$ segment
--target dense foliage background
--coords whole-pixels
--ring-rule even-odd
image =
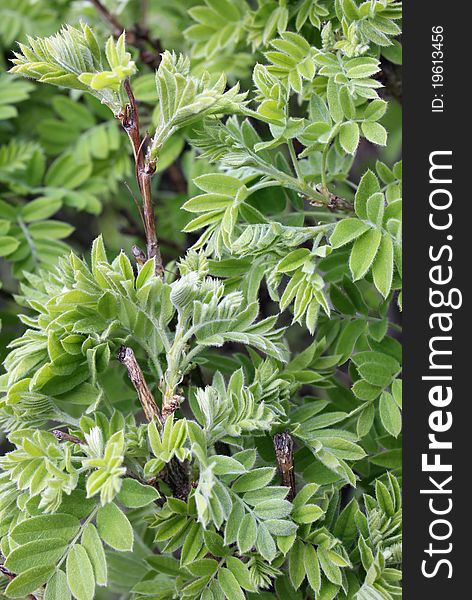
[[[0,306],[0,355],[6,370],[0,377],[0,539],[0,585],[8,597],[41,597],[48,580],[46,598],[181,598],[356,598],[363,600],[399,598],[401,550],[401,348],[400,344],[401,238],[401,88],[400,3],[389,0],[236,0],[142,1],[4,0],[0,7]],[[143,145],[134,149],[155,171],[150,181],[162,262],[149,251],[133,147],[124,130],[133,116],[123,114],[129,98],[123,85],[128,75],[136,102]],[[103,50],[110,34],[116,42],[106,44],[107,67],[79,67],[94,43]],[[54,35],[66,24],[76,28],[59,34],[55,58],[31,38]],[[143,392],[158,401],[143,415]],[[130,384],[135,353],[142,372]],[[17,52],[17,74],[7,73]],[[42,79],[55,85],[38,84],[20,75]]]

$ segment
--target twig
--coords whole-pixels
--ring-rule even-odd
[[[126,80],[124,86],[129,99],[129,103],[126,107],[125,112],[118,116],[130,140],[132,147],[136,165],[136,177],[143,201],[143,217],[146,240],[147,252],[147,259],[155,258],[156,262],[156,275],[162,276],[164,269],[156,232],[155,218],[151,192],[151,178],[155,170],[155,163],[152,161],[145,162],[143,148],[145,140],[141,138],[139,127],[139,119],[136,102],[135,98],[128,80]]]
[[[275,450],[276,458],[281,476],[283,485],[289,488],[289,492],[287,496],[288,500],[292,501],[296,494],[296,490],[294,472],[293,445],[293,441],[288,432],[275,434],[273,441]]]
[[[138,23],[133,27],[126,30],[127,38],[127,42],[137,48],[140,53],[140,61],[154,69],[157,69],[160,63],[162,50],[159,39],[151,37],[149,31],[142,23]],[[92,4],[96,7],[97,11],[100,15],[109,25],[112,33],[114,37],[118,37],[125,31],[125,27],[121,23],[107,8],[100,0],[90,0]],[[148,45],[152,50],[151,52],[147,47]]]
[[[161,414],[153,396],[146,382],[142,371],[131,348],[123,346],[121,346],[118,352],[117,358],[127,368],[129,377],[136,390],[147,420],[150,421],[156,416],[160,422],[162,419]]]
[[[147,420],[150,421],[156,416],[160,423],[164,424],[168,416],[177,409],[180,404],[180,397],[176,396],[176,405],[169,403],[162,405],[162,412],[160,412],[144,378],[142,371],[131,348],[127,347],[121,346],[117,356],[119,361],[123,363],[126,367],[130,378],[137,392]],[[191,487],[188,470],[188,461],[181,462],[174,457],[166,466],[160,475],[161,478],[170,488],[174,497],[184,500],[186,500],[190,491]]]
[[[102,18],[107,21],[111,28],[112,34],[116,37],[120,36],[124,29],[120,22],[118,20],[107,8],[100,0],[90,0],[95,7]]]

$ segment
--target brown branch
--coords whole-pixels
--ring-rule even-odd
[[[150,421],[156,416],[161,422],[162,418],[159,409],[151,392],[146,382],[142,371],[131,348],[123,346],[121,346],[117,355],[118,360],[127,368],[129,377],[136,390],[147,420]]]
[[[273,441],[274,445],[276,458],[282,480],[282,484],[290,489],[287,497],[288,500],[292,501],[296,495],[296,491],[294,471],[293,446],[293,441],[288,432],[275,434]]]
[[[125,112],[118,115],[123,127],[129,138],[132,146],[136,167],[136,178],[143,202],[143,218],[145,233],[148,259],[155,258],[156,266],[156,275],[162,276],[164,269],[160,250],[157,238],[154,210],[151,192],[151,178],[155,170],[155,164],[153,161],[145,162],[144,155],[143,147],[146,139],[141,139],[139,124],[139,117],[135,98],[130,85],[129,80],[125,80],[124,86],[129,99],[129,103],[126,107]]]
[[[163,396],[162,411],[162,421],[164,424],[169,416],[179,409],[180,406],[184,399],[181,395],[175,394],[170,397]]]
[[[121,346],[118,353],[117,357],[120,362],[126,366],[130,378],[137,392],[147,420],[150,421],[155,417],[163,424],[168,416],[178,408],[180,401],[173,404],[163,404],[162,413],[160,412],[145,380],[141,369],[131,348],[127,347]],[[191,487],[188,470],[188,461],[181,462],[174,457],[166,466],[160,475],[161,478],[170,488],[174,497],[181,499],[186,500],[190,491]]]

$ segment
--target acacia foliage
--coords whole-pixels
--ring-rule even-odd
[[[31,29],[24,0],[15,9],[18,37],[31,33],[18,47],[0,101],[0,117],[21,129],[23,105],[26,123],[36,101],[51,100],[35,136],[14,136],[0,148],[0,252],[20,285],[16,298],[25,331],[11,342],[0,380],[0,424],[10,446],[0,458],[0,567],[4,597],[90,600],[94,598],[215,599],[292,598],[390,600],[401,598],[401,351],[396,320],[401,301],[401,162],[394,162],[395,144],[388,138],[389,101],[382,87],[382,63],[399,63],[401,4],[390,0],[306,0],[298,2],[204,0],[175,8],[157,5],[177,25],[160,36],[165,47],[154,74],[141,44],[156,47],[156,40],[135,27],[126,37],[111,18],[112,34],[105,43],[93,18],[49,32],[58,23],[44,15],[44,31]],[[98,218],[99,235],[89,251],[71,250],[64,240],[73,228],[55,217],[59,212],[74,223],[76,211],[111,215],[110,246],[131,245],[113,226],[129,192],[118,191],[119,181],[135,167],[120,121],[133,143],[135,95],[148,135],[134,148],[140,193],[144,204],[136,212],[147,220],[148,178],[158,182],[157,199],[157,238],[180,227],[190,248],[175,255],[154,253],[106,251],[110,224]],[[362,149],[383,147],[389,160],[366,169]],[[166,192],[178,169],[188,178],[188,191]],[[57,14],[74,19],[76,3],[58,2]],[[136,3],[128,2],[123,17],[135,18]],[[2,40],[10,45],[9,28],[2,28]],[[21,76],[57,87],[35,86]]]

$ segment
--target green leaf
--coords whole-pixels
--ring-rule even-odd
[[[200,523],[194,523],[186,535],[185,541],[182,547],[181,556],[181,563],[184,565],[188,564],[195,560],[196,557],[199,553],[203,545],[203,530]]]
[[[204,541],[207,548],[209,552],[215,556],[224,556],[231,553],[225,546],[223,538],[217,533],[209,530],[205,530],[204,533]]]
[[[375,144],[385,146],[387,141],[387,132],[383,126],[376,122],[364,121],[361,126],[362,132],[366,139]]]
[[[402,425],[401,414],[399,409],[394,399],[390,393],[384,391],[380,398],[380,415],[382,423],[385,428],[392,436],[396,437],[400,434]]]
[[[401,448],[397,448],[399,449],[388,450],[374,455],[369,457],[369,461],[374,464],[388,469],[396,469],[401,467],[402,463],[402,452]]]
[[[380,190],[380,185],[378,180],[374,173],[368,169],[361,179],[355,196],[355,212],[360,219],[367,219],[367,201],[372,195]]]
[[[57,570],[48,582],[45,591],[44,600],[71,600],[71,594],[67,583],[67,579],[66,574],[61,570]]]
[[[324,513],[323,509],[316,505],[310,504],[306,504],[306,505],[298,507],[293,511],[292,517],[294,521],[298,523],[303,524],[311,523],[321,518]]]
[[[86,181],[90,177],[93,168],[92,164],[88,159],[86,162],[78,161],[77,156],[71,153],[67,153],[58,157],[50,166],[46,175],[45,182],[48,187],[59,188],[64,188],[70,190],[76,189]]]
[[[342,581],[342,577],[340,569],[337,565],[333,563],[327,551],[323,547],[319,546],[317,550],[318,560],[319,558],[320,565],[327,578],[331,582],[336,585],[341,585]]]
[[[368,198],[366,207],[367,211],[367,216],[368,220],[378,227],[380,227],[382,223],[385,207],[385,199],[383,193],[376,193]]]
[[[48,218],[55,214],[62,206],[62,198],[44,197],[42,198],[38,198],[24,205],[21,210],[21,216],[25,222],[31,222]]]
[[[356,515],[359,511],[359,508],[356,500],[352,499],[341,512],[336,521],[333,532],[335,536],[343,541],[344,543],[349,544],[353,542],[356,538],[357,532],[357,528],[355,519]]]
[[[354,0],[342,0],[342,8],[345,15],[350,21],[355,21],[359,19],[360,15],[358,6]]]
[[[196,186],[205,192],[215,194],[223,194],[229,196],[235,196],[243,184],[239,179],[226,175],[214,173],[215,174],[205,174],[193,179]]]
[[[359,128],[356,122],[346,122],[341,125],[339,136],[339,141],[343,149],[349,154],[354,155],[356,151],[359,141]]]
[[[308,581],[311,587],[316,593],[320,593],[321,583],[321,575],[319,563],[315,548],[310,544],[305,544],[304,563],[304,567]]]
[[[338,222],[331,236],[330,241],[333,248],[338,248],[348,243],[357,238],[369,229],[369,225],[358,219],[354,218],[345,218]]]
[[[349,265],[354,280],[361,279],[367,272],[370,268],[374,260],[380,244],[382,236],[381,232],[375,229],[371,229],[355,240],[355,242],[350,256]]]
[[[378,479],[375,484],[375,491],[376,497],[380,507],[389,517],[393,517],[395,513],[395,509],[392,498],[386,486]]]
[[[295,532],[297,528],[296,524],[289,520],[283,519],[269,519],[263,522],[265,526],[271,535],[279,537],[282,536],[282,537],[291,536]]]
[[[235,576],[229,569],[225,568],[221,568],[218,573],[218,581],[225,596],[229,600],[245,600],[245,595],[242,590]]]
[[[347,119],[355,119],[356,115],[356,110],[354,102],[353,97],[347,87],[342,87],[340,94],[340,100],[343,111]]]
[[[330,114],[336,124],[343,120],[344,114],[341,104],[340,99],[340,87],[335,83],[334,78],[329,78],[327,86],[327,97]]]
[[[60,559],[67,547],[67,543],[60,537],[51,539],[32,541],[17,547],[9,554],[5,564],[6,568],[15,573],[20,573],[32,568],[37,567],[53,565]]]
[[[212,194],[204,194],[198,195],[185,202],[182,208],[188,212],[197,213],[219,210],[223,210],[232,205],[234,201],[233,197],[227,195],[210,193]]]
[[[6,588],[5,595],[9,598],[21,598],[23,599],[44,585],[54,571],[54,567],[48,566],[42,566],[38,567],[35,567],[23,572],[12,580],[10,582]]]
[[[281,519],[287,516],[292,512],[292,504],[286,500],[276,499],[269,499],[255,505],[254,509],[255,513],[259,518],[266,519]]]
[[[272,562],[276,555],[277,551],[276,545],[273,538],[270,533],[268,529],[264,524],[260,524],[258,531],[256,545],[257,550],[267,561]]]
[[[0,257],[7,256],[11,254],[19,247],[20,243],[18,240],[10,236],[0,236]]]
[[[372,427],[374,421],[375,415],[375,410],[373,404],[369,402],[359,414],[356,428],[359,439],[361,439],[368,434]],[[377,388],[377,396],[380,392],[382,388]],[[367,386],[370,385],[365,382]]]
[[[139,508],[147,505],[159,498],[159,494],[155,488],[151,486],[142,484],[138,481],[130,478],[123,478],[122,485],[120,491],[117,496],[117,500],[126,507],[133,508]]]
[[[374,561],[374,557],[372,551],[367,544],[364,538],[361,535],[358,541],[358,548],[360,553],[361,559],[363,565],[365,570],[368,571],[370,567]]]
[[[388,60],[394,64],[398,65],[402,65],[402,47],[400,43],[396,40],[392,40],[392,45],[382,48],[382,53]]]
[[[256,592],[257,589],[252,580],[251,574],[249,569],[243,561],[233,556],[231,556],[226,559],[226,564],[235,577],[239,585],[244,589],[250,591]]]
[[[121,551],[130,551],[133,547],[133,529],[127,517],[114,503],[111,503],[99,508],[97,515],[97,527],[101,538],[110,546],[116,550]]]
[[[378,251],[373,264],[372,273],[375,285],[381,294],[386,298],[390,291],[392,283],[393,275],[394,255],[392,238],[387,234],[383,234]]]
[[[211,577],[215,574],[218,569],[218,562],[213,559],[201,559],[188,564],[186,568],[190,571],[190,573],[196,577]]]
[[[93,524],[89,523],[85,528],[82,534],[81,543],[86,551],[92,565],[95,578],[97,585],[103,586],[107,584],[107,564],[104,549],[96,528]]]
[[[118,301],[115,296],[112,292],[106,291],[100,298],[97,304],[97,309],[100,315],[106,319],[113,320],[118,314],[119,310],[119,306]]]
[[[363,79],[369,77],[373,75],[379,71],[379,62],[377,59],[368,57],[359,57],[348,60],[345,64],[347,70],[347,74],[349,78],[356,79]]]
[[[248,512],[241,521],[237,536],[237,542],[241,553],[243,554],[251,550],[251,548],[255,545],[257,537],[257,525],[255,520],[253,516]]]
[[[387,386],[391,382],[392,378],[392,374],[389,368],[381,364],[376,363],[372,362],[373,363],[366,363],[357,367],[360,375],[370,384],[374,386],[383,387]]]
[[[359,319],[350,321],[346,324],[340,336],[336,345],[336,354],[341,355],[340,364],[342,364],[350,357],[357,342],[366,329],[367,324],[366,324],[365,320]]]
[[[236,474],[240,475],[241,474],[246,473],[247,469],[244,465],[232,457],[220,455],[215,455],[217,456],[212,457],[211,462],[213,465],[213,473],[216,475]]]
[[[33,240],[39,240],[62,239],[67,237],[74,231],[74,227],[66,223],[50,220],[44,220],[46,221],[34,222],[29,227],[29,231]]]
[[[345,460],[359,460],[365,457],[366,455],[365,451],[358,445],[341,437],[326,437],[322,437],[324,444],[329,450],[332,455]],[[316,434],[320,437],[320,431]]]
[[[292,271],[300,267],[304,264],[311,253],[309,249],[305,248],[299,248],[291,252],[280,261],[277,266],[277,271],[285,273]]]
[[[387,107],[387,102],[382,100],[378,99],[369,103],[364,115],[365,119],[369,121],[377,121],[385,114]]]
[[[75,544],[71,549],[67,557],[66,564],[66,575],[69,588],[74,596],[78,600],[93,600],[95,592],[95,580],[92,565],[85,549],[79,544]]]
[[[67,514],[55,513],[56,514],[34,516],[24,521],[15,526],[11,533],[12,539],[18,544],[25,544],[29,542],[44,539],[59,538],[68,541],[79,531],[80,523],[76,517]]]
[[[275,468],[267,467],[261,467],[240,476],[234,483],[232,487],[235,492],[245,492],[260,489],[268,485],[272,480],[275,474]]]
[[[393,397],[399,408],[402,408],[402,381],[401,379],[397,379],[392,382],[392,384],[391,389]]]
[[[359,380],[353,385],[352,390],[357,397],[362,400],[369,402],[375,399],[379,396],[382,391],[380,387],[372,385],[363,380]]]
[[[297,590],[302,583],[305,577],[304,560],[304,556],[305,548],[303,543],[298,539],[294,544],[290,552],[289,559],[289,574],[293,587]]]

